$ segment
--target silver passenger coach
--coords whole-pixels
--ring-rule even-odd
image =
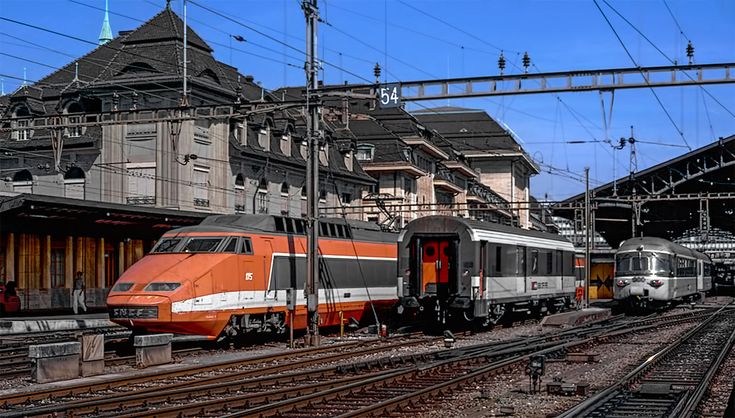
[[[450,319],[478,322],[483,325],[494,323],[507,313],[540,314],[562,310],[573,304],[575,293],[575,256],[573,244],[559,235],[448,216],[428,216],[411,221],[399,235],[398,244],[399,269],[398,278],[398,290],[401,306],[398,311],[428,315],[442,323]]]

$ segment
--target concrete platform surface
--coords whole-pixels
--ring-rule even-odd
[[[0,336],[4,335],[51,331],[82,330],[103,327],[117,327],[118,325],[110,321],[107,313],[97,313],[93,314],[65,315],[29,317],[16,317],[0,318]]]
[[[588,308],[580,310],[567,312],[551,315],[544,318],[541,323],[541,326],[561,327],[581,325],[585,323],[604,319],[611,316],[611,312],[609,309],[599,308]]]

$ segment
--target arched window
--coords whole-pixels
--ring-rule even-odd
[[[220,81],[217,75],[210,69],[205,69],[198,74],[197,77],[207,79],[217,84],[220,84]]]
[[[256,213],[268,213],[269,196],[268,191],[268,183],[265,178],[261,178],[258,185],[258,189],[256,195]]]
[[[283,134],[281,137],[281,151],[284,155],[289,156],[291,156],[291,149],[292,137],[291,133],[289,129],[287,129]]]
[[[267,151],[270,151],[270,146],[271,128],[270,124],[267,120],[260,129],[258,133],[258,142],[261,147]]]
[[[288,216],[290,212],[290,190],[288,182],[283,182],[281,186],[280,194],[282,199],[281,210],[281,214]]]
[[[85,173],[80,167],[72,167],[64,174],[64,194],[66,198],[85,199]]]
[[[245,183],[243,174],[238,174],[235,179],[235,213],[245,213]]]
[[[116,76],[127,75],[137,75],[147,73],[158,73],[159,71],[155,68],[149,64],[144,62],[133,62],[124,67]]]
[[[13,191],[20,193],[32,193],[33,181],[33,176],[29,170],[23,170],[14,174],[12,179]]]
[[[31,139],[32,135],[32,130],[28,129],[31,125],[31,121],[29,117],[31,116],[30,112],[25,105],[19,105],[12,114],[14,121],[12,122],[14,129],[11,134],[12,139],[15,140],[22,141]]]

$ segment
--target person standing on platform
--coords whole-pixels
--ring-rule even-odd
[[[86,284],[81,271],[78,271],[75,278],[74,283],[72,297],[72,305],[74,314],[78,314],[78,305],[84,310],[85,314],[87,310],[86,304],[85,297]]]

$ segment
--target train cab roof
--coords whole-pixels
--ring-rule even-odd
[[[688,256],[710,262],[709,257],[704,254],[667,240],[662,238],[654,237],[634,237],[622,242],[616,252],[641,251],[654,251],[665,252]]]
[[[178,233],[197,232],[226,232],[287,234],[306,235],[306,219],[263,214],[235,214],[233,215],[212,215],[204,219],[199,225],[181,228],[173,230]],[[342,218],[320,218],[320,237],[329,238],[362,239],[373,240],[385,234],[379,225],[369,222],[350,220]]]
[[[425,235],[455,233],[459,235],[466,233],[474,241],[486,240],[503,242],[515,245],[531,245],[542,241],[574,252],[573,245],[563,236],[540,231],[524,229],[496,223],[479,221],[454,216],[438,215],[420,217],[408,223],[399,237],[399,241],[403,241],[406,236],[417,234]]]

